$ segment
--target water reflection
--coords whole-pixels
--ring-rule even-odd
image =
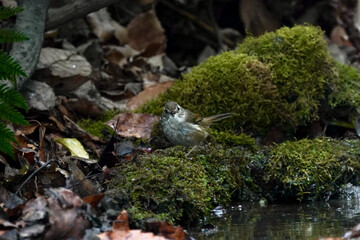
[[[269,205],[262,207],[257,204],[253,204],[247,203],[234,205],[227,208],[217,208],[206,222],[214,224],[217,231],[202,231],[201,226],[188,229],[190,233],[196,240],[209,239],[217,240],[248,239],[264,240],[271,239],[287,239],[291,240],[300,239],[316,239],[321,237],[338,236],[342,236],[354,226],[360,222],[360,204],[359,200],[335,200],[327,202],[320,202],[301,204],[289,204]]]

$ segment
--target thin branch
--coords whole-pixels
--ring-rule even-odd
[[[35,171],[27,177],[27,179],[23,182],[15,193],[15,195],[18,195],[19,192],[28,181],[30,181],[31,178],[40,171],[48,165],[53,162],[55,162],[55,159],[50,159],[52,160],[47,161],[45,164],[40,167]]]
[[[100,9],[108,6],[115,3],[120,3],[125,1],[123,0],[100,0],[102,1],[96,0],[75,0],[59,8],[53,8],[49,9],[48,13],[48,17],[46,23],[46,30],[52,29],[77,18],[81,18],[92,12],[96,11]]]

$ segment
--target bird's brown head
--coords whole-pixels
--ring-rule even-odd
[[[172,102],[167,102],[164,107],[164,112],[168,114],[173,114],[171,115],[178,113],[181,109],[181,108],[176,102],[170,101]]]

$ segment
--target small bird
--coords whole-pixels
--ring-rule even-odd
[[[203,118],[196,114],[195,114],[188,110],[183,108],[177,103],[172,101],[165,104],[164,109],[161,116],[161,125],[165,136],[169,141],[175,145],[191,146],[195,146],[200,144],[207,138],[209,134],[207,130],[213,122],[216,122],[222,120],[231,116],[231,113],[225,113],[207,117]]]

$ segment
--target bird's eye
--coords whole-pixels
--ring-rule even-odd
[[[166,108],[165,111],[164,109],[165,113],[169,113],[169,112]]]

